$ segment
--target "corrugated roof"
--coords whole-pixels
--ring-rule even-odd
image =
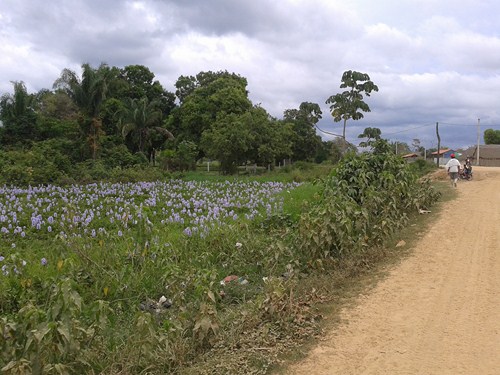
[[[440,156],[441,155],[449,151],[453,151],[452,150],[448,148],[449,149],[440,149],[439,152]],[[433,152],[432,151],[432,155],[437,155],[438,153],[437,151]]]
[[[480,159],[500,159],[500,145],[479,145],[479,153]],[[472,146],[463,153],[466,156],[470,156],[468,157],[474,158],[477,156],[476,152],[477,146]]]

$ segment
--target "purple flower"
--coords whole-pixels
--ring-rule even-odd
[[[42,266],[46,266],[47,264],[48,263],[46,258],[42,258],[41,260],[41,264]]]

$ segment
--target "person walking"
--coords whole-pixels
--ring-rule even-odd
[[[447,163],[445,167],[450,177],[452,187],[457,187],[457,184],[459,173],[461,169],[461,165],[459,161],[455,158],[455,154],[450,154],[451,158]]]

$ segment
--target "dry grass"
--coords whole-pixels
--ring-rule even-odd
[[[304,358],[308,351],[317,344],[326,331],[334,330],[340,322],[340,310],[356,303],[356,298],[361,294],[366,294],[387,276],[389,270],[411,254],[415,244],[435,221],[439,215],[440,208],[445,200],[453,199],[454,194],[446,183],[441,182],[443,170],[433,172],[436,189],[444,193],[440,203],[436,204],[430,214],[414,216],[407,227],[392,237],[383,248],[378,248],[341,260],[327,266],[328,272],[315,272],[308,275],[298,275],[298,279],[289,281],[285,306],[280,306],[285,310],[279,319],[271,320],[263,316],[256,304],[249,304],[245,307],[227,315],[225,319],[233,319],[230,330],[220,334],[220,341],[195,364],[180,371],[182,375],[239,373],[243,374],[266,374],[273,373],[286,374],[287,365]],[[405,246],[395,247],[401,240],[405,241]]]

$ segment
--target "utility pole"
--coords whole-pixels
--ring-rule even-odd
[[[477,158],[476,165],[479,166],[480,154],[480,120],[478,117],[477,128]]]
[[[436,122],[436,132],[438,141],[437,150],[437,167],[439,167],[440,153],[440,137],[438,127],[438,122]]]

